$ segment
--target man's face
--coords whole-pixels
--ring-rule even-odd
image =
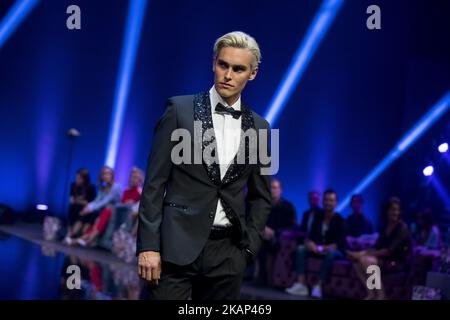
[[[271,194],[273,199],[279,199],[281,196],[281,191],[282,193],[281,187],[279,181],[274,180],[272,181],[271,182]]]
[[[351,208],[352,208],[354,212],[360,213],[362,209],[363,202],[361,198],[359,197],[354,197],[351,202]]]
[[[319,206],[320,197],[318,192],[312,192],[308,194],[308,199],[310,206],[310,207],[315,208]]]
[[[388,215],[388,220],[389,218],[390,222],[395,223],[399,221],[400,219],[401,212],[401,208],[399,204],[395,203],[389,207],[387,215]]]
[[[246,49],[230,47],[224,47],[218,52],[217,56],[213,61],[213,70],[215,75],[214,80],[215,88],[222,98],[229,104],[235,102],[246,85],[247,81],[252,80],[256,77],[257,69],[252,69],[251,64],[254,58],[250,50]]]
[[[337,198],[335,193],[325,193],[323,199],[323,206],[324,210],[330,212],[334,211],[335,208],[337,203]]]

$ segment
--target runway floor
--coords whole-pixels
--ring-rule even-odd
[[[138,277],[135,263],[125,263],[110,252],[102,250],[87,248],[71,247],[55,241],[47,241],[42,238],[41,225],[34,223],[17,223],[13,225],[0,225],[0,299],[11,300],[15,299],[72,300],[105,300],[128,299],[136,300],[145,298],[145,292],[142,288],[144,283]],[[280,290],[244,283],[241,290],[241,299],[256,300],[298,300],[299,298],[287,294]],[[72,276],[73,272],[68,269],[71,265],[79,266],[81,278],[80,289],[68,289],[68,284],[75,284]]]

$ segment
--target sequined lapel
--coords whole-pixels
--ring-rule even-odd
[[[217,144],[216,140],[213,126],[210,102],[209,96],[209,92],[202,92],[194,96],[194,121],[202,121],[202,151],[203,163],[210,179],[215,185],[220,185],[221,181],[220,176],[220,170],[219,165],[217,161],[218,156],[216,152],[217,150]],[[212,149],[211,156],[217,160],[208,159],[214,161],[205,161],[204,152],[205,148],[209,148],[211,151]]]
[[[246,131],[251,128],[255,128],[254,121],[251,110],[247,106],[242,103],[241,108],[242,112],[240,146],[223,179],[220,178],[220,168],[218,162],[217,145],[212,118],[209,92],[203,92],[194,96],[194,121],[202,121],[202,147],[203,163],[210,179],[214,184],[218,185],[231,183],[237,180],[242,174],[249,162],[249,139],[244,139],[243,134]],[[208,159],[214,161],[205,161],[204,152],[205,148],[212,150],[211,155],[213,159]],[[238,159],[242,159],[244,156],[245,162],[243,163],[238,163]]]

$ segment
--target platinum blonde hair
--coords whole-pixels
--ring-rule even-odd
[[[261,54],[260,49],[255,39],[251,36],[243,32],[239,31],[235,31],[226,34],[222,36],[215,41],[214,48],[214,58],[216,58],[221,49],[225,47],[230,47],[246,49],[250,50],[254,58],[252,64],[252,69],[256,69],[261,62]]]

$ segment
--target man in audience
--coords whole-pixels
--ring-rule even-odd
[[[309,233],[313,224],[314,217],[318,216],[322,211],[322,210],[319,205],[320,201],[320,196],[319,192],[315,191],[310,191],[308,194],[309,209],[304,212],[302,216],[302,222],[301,220],[300,230],[305,238]]]
[[[353,212],[347,219],[347,232],[348,236],[356,238],[361,237],[359,236],[363,235],[373,234],[373,228],[371,223],[365,216],[362,212],[362,208],[364,201],[361,195],[356,194],[351,197],[351,207]]]
[[[293,205],[287,200],[281,197],[282,191],[281,182],[277,179],[271,179],[271,189],[272,209],[270,214],[264,231],[262,247],[258,258],[259,264],[258,282],[261,284],[265,284],[270,285],[272,276],[273,266],[274,260],[279,247],[279,238],[282,232],[288,230],[293,230],[296,226],[297,222],[296,211]]]
[[[309,290],[306,284],[305,273],[306,275],[307,258],[311,256],[319,257],[323,258],[320,269],[319,280],[313,287],[311,296],[317,298],[322,298],[322,284],[327,280],[335,259],[344,257],[345,248],[345,221],[340,214],[336,213],[335,210],[337,203],[337,193],[330,189],[323,194],[323,205],[324,211],[315,218],[310,233],[305,241],[305,244],[298,246],[295,256],[295,262],[298,278],[292,287],[286,289],[286,292],[294,295],[305,296],[309,296]]]

